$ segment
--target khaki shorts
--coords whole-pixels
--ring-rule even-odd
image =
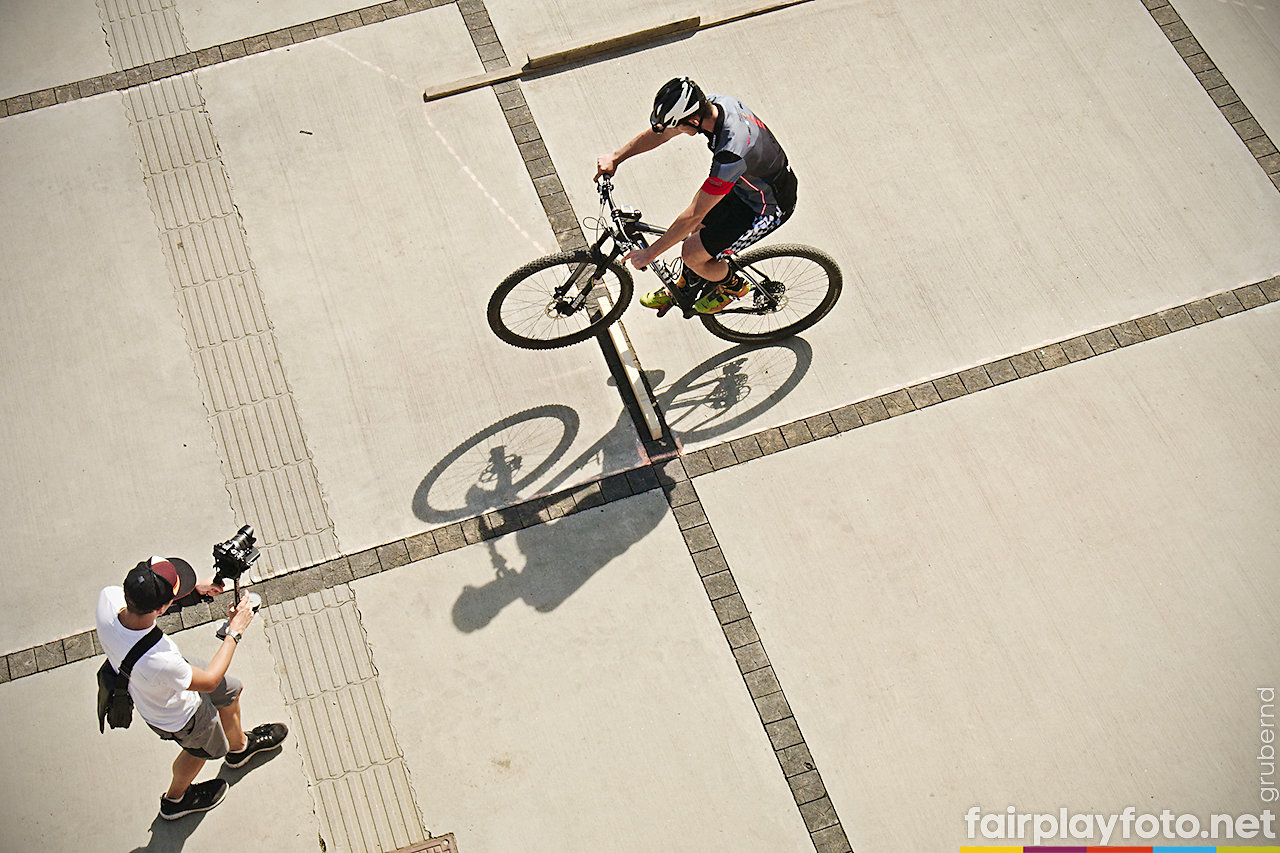
[[[233,677],[225,676],[213,692],[200,694],[200,704],[190,720],[182,729],[176,732],[168,732],[148,724],[162,739],[175,741],[187,752],[196,757],[208,760],[219,759],[227,754],[229,745],[218,714],[218,709],[231,705],[238,697],[242,689],[242,683]]]

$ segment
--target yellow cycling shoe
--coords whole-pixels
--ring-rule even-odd
[[[706,295],[694,303],[694,308],[698,313],[707,314],[715,314],[734,301],[750,292],[752,285],[735,277],[728,281],[719,285]]]
[[[671,295],[666,287],[662,287],[657,290],[644,294],[639,301],[641,305],[647,308],[658,310],[665,309],[671,305]]]

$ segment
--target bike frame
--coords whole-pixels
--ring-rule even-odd
[[[591,287],[584,287],[576,297],[566,300],[571,288],[580,281],[583,272],[594,266],[593,280],[599,277],[606,267],[622,258],[628,252],[649,247],[648,236],[660,236],[666,233],[666,229],[642,221],[639,209],[618,206],[613,200],[611,179],[605,175],[596,182],[603,206],[608,208],[608,219],[600,219],[602,232],[590,248],[591,261],[576,270],[555,294],[565,307],[575,311],[582,307],[591,291]],[[673,263],[655,260],[645,268],[653,271],[667,288],[674,302],[681,310],[685,319],[698,316],[693,304],[702,296],[701,288],[694,292],[676,286],[679,276]],[[731,270],[755,285],[756,298],[751,308],[726,308],[719,313],[757,314],[774,310],[776,301],[773,289],[764,286],[765,282],[757,275],[728,258]],[[608,253],[604,251],[605,244],[613,241]]]

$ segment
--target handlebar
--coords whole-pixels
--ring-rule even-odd
[[[602,201],[610,207],[611,211],[615,208],[611,195],[612,189],[612,183],[610,175],[601,175],[596,179],[597,189]]]
[[[611,176],[602,175],[596,179],[597,189],[603,205],[608,207],[610,220],[612,221],[615,238],[633,248],[643,248],[647,246],[647,242],[642,235],[634,232],[629,226],[638,221],[640,217],[639,211],[629,208],[619,208],[612,197],[612,183]]]

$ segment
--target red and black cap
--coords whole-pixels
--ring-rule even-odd
[[[126,576],[123,586],[126,597],[136,610],[144,613],[154,611],[176,599],[184,597],[194,589],[197,581],[194,570],[186,561],[176,557],[165,558],[154,556],[138,563]]]

